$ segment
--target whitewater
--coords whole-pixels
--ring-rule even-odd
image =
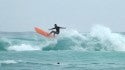
[[[125,68],[125,43],[125,33],[123,32],[117,33],[119,32],[111,32],[113,31],[109,28],[104,26],[98,25],[92,27],[90,32],[82,33],[79,32],[75,30],[71,29],[67,31],[62,31],[62,33],[54,38],[46,38],[34,32],[0,32],[0,70],[119,70],[124,70]]]

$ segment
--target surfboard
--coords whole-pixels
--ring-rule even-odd
[[[49,33],[38,27],[35,27],[35,31],[39,34],[43,36],[48,38],[52,38],[54,36],[50,35],[49,34]]]

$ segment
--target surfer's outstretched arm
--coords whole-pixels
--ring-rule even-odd
[[[54,28],[50,28],[52,29],[48,29],[51,30],[56,29]]]
[[[59,27],[62,29],[66,29],[66,27]]]

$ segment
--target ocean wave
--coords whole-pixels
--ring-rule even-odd
[[[89,33],[79,33],[78,31],[74,30],[69,30],[62,33],[58,36],[55,38],[49,39],[39,35],[40,34],[32,33],[18,35],[18,33],[13,36],[12,33],[10,36],[8,33],[8,36],[4,36],[0,38],[0,51],[4,51],[2,50],[9,51],[29,51],[40,50],[44,51],[55,50],[74,50],[91,51],[125,51],[125,36],[123,34],[117,33],[113,33],[110,29],[110,28],[98,25],[97,25],[93,27]]]

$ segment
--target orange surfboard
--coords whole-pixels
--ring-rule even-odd
[[[49,38],[54,36],[50,35],[49,34],[49,33],[41,29],[42,28],[35,27],[35,31],[39,34],[45,37],[49,37]]]

